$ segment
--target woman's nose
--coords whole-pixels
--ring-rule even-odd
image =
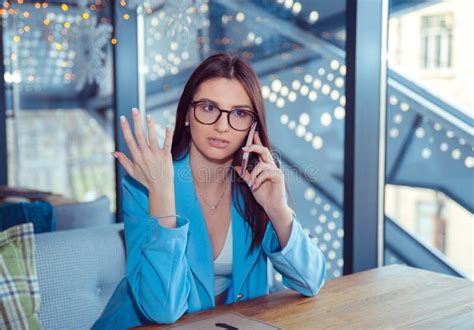
[[[228,119],[228,113],[223,112],[218,121],[214,124],[216,129],[219,131],[224,132],[228,131],[230,129]]]

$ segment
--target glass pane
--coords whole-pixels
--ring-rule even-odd
[[[111,210],[115,210],[115,182],[114,159],[109,153],[114,150],[112,101],[113,97],[111,40],[112,32],[110,4],[103,1],[96,4],[85,1],[37,2],[10,1],[3,4],[3,25],[5,77],[7,88],[8,181],[11,186],[51,192],[76,201],[92,201],[105,194],[109,199]]]
[[[299,220],[327,257],[328,278],[341,277],[343,268],[342,240],[344,235],[342,206],[343,202],[343,156],[345,101],[344,90],[346,69],[344,51],[345,25],[345,2],[303,1],[180,1],[179,6],[170,2],[154,8],[146,7],[144,11],[145,31],[141,36],[145,44],[146,100],[147,111],[154,117],[162,140],[166,125],[174,125],[177,103],[184,84],[192,71],[203,59],[216,52],[227,52],[238,53],[252,64],[259,76],[266,107],[267,123],[271,142],[282,162],[293,205]],[[282,287],[280,274],[274,274],[274,290]]]
[[[435,270],[447,272],[454,270],[470,278],[474,276],[473,240],[474,224],[472,213],[474,209],[474,196],[472,121],[474,99],[468,87],[474,83],[474,65],[470,56],[465,56],[474,50],[465,31],[474,30],[474,23],[467,13],[474,8],[470,1],[440,1],[433,4],[398,10],[396,6],[392,6],[389,24],[389,72],[388,87],[386,200],[385,211],[387,228],[400,228],[403,235],[397,237],[395,231],[387,231],[386,242],[386,263],[407,263],[414,266],[427,265],[439,259],[444,266]],[[413,243],[421,250],[426,248],[430,255],[424,260],[412,261],[409,255],[417,252],[407,248],[400,239]]]

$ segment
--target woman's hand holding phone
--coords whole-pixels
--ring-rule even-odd
[[[162,149],[159,145],[154,121],[149,114],[146,121],[148,132],[148,142],[145,136],[140,111],[134,108],[132,111],[135,138],[125,115],[120,117],[121,129],[126,143],[131,155],[131,160],[122,152],[116,151],[112,153],[118,160],[129,175],[148,189],[149,199],[155,201],[149,205],[151,215],[156,217],[165,216],[176,213],[175,208],[174,183],[174,170],[171,149],[173,131],[170,127],[166,128],[165,140]]]
[[[250,172],[241,166],[234,166],[237,172],[249,186],[255,199],[264,209],[269,214],[277,213],[282,208],[286,206],[285,191],[285,184],[283,171],[277,167],[271,154],[268,148],[263,145],[260,139],[257,130],[253,137],[253,142],[254,143],[242,148],[246,152],[252,152],[257,154],[259,160],[254,168]]]

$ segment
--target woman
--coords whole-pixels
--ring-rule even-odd
[[[135,137],[125,117],[121,117],[121,127],[131,155],[129,160],[122,151],[113,153],[128,174],[122,182],[127,262],[126,276],[118,286],[94,328],[124,328],[151,322],[160,323],[173,323],[184,314],[214,307],[219,304],[236,302],[268,294],[267,271],[267,258],[282,275],[286,286],[307,296],[314,296],[325,282],[325,260],[323,254],[304,232],[287,202],[283,173],[272,157],[265,122],[264,104],[257,76],[249,64],[236,56],[218,54],[209,57],[195,69],[185,86],[178,105],[175,132],[168,128],[162,149],[158,144],[154,121],[147,115],[148,140],[145,136],[139,110],[132,111]],[[253,142],[246,150],[254,159],[241,175],[241,162],[249,129],[255,121],[258,125]]]

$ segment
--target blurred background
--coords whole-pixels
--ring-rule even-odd
[[[118,116],[137,106],[154,116],[161,140],[167,125],[174,125],[177,102],[184,84],[194,68],[210,54],[221,51],[237,53],[250,61],[259,75],[265,100],[270,138],[283,164],[298,218],[326,256],[329,279],[342,276],[344,263],[344,163],[347,71],[354,69],[346,65],[347,5],[345,0],[262,0],[240,1],[213,0],[45,1],[11,0],[0,2],[2,44],[0,55],[4,80],[1,92],[5,105],[0,104],[5,132],[0,147],[2,168],[6,169],[0,184],[13,188],[52,193],[77,203],[93,203],[105,195],[109,201],[106,206],[113,217],[117,207],[118,176],[122,175],[110,153],[123,145],[117,123]],[[383,264],[400,263],[473,279],[474,274],[473,242],[474,176],[473,114],[474,52],[470,36],[474,30],[474,2],[469,0],[391,0],[386,25],[388,49],[386,79],[386,104],[384,233]],[[281,275],[274,273],[275,289],[281,284]]]

